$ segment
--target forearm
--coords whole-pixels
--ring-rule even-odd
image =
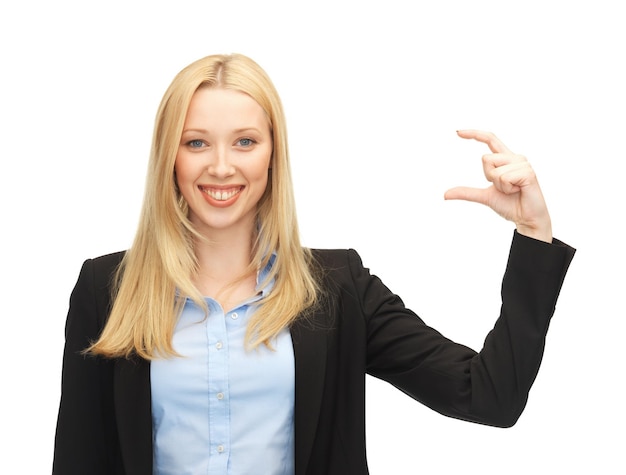
[[[502,286],[502,300],[501,315],[496,324],[485,340],[484,347],[471,363],[472,391],[470,413],[500,420],[485,422],[508,427],[515,422],[523,410],[531,387],[536,377],[543,355],[546,336],[564,278],[575,250],[557,240],[552,245],[515,233]]]

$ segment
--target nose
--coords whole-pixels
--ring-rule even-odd
[[[235,174],[235,169],[228,151],[225,147],[216,147],[214,151],[211,155],[210,161],[207,168],[209,174],[218,178],[225,178]]]

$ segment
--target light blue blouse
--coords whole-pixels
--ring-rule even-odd
[[[154,463],[154,475],[180,475],[213,474],[246,475],[253,474],[290,475],[294,474],[294,428],[293,419],[295,376],[293,348],[289,331],[285,329],[274,342],[274,352],[263,346],[256,350],[245,351],[244,338],[247,324],[256,307],[249,305],[261,299],[271,291],[272,283],[251,299],[226,314],[217,301],[207,297],[209,312],[207,319],[199,307],[187,298],[173,337],[174,349],[184,357],[154,360],[151,364],[151,374]],[[274,259],[258,274],[257,283],[262,282]]]

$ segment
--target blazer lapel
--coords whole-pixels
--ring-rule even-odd
[[[319,322],[319,315],[315,314],[308,317],[297,319],[292,326],[291,330],[295,359],[295,407],[294,411],[295,427],[295,475],[304,475],[309,462],[317,428],[324,386],[326,368],[327,332],[316,326],[314,322]]]
[[[126,472],[135,475],[152,475],[153,452],[152,439],[151,395],[150,380],[150,365],[148,361],[140,359],[129,360],[125,359],[116,360],[114,375],[114,400],[116,411],[116,419],[124,468]]]
[[[291,329],[295,361],[295,404],[294,413],[295,435],[295,475],[304,475],[309,462],[317,428],[325,380],[328,331],[315,324],[326,320],[327,316],[315,314],[296,320]],[[134,360],[119,359],[115,364],[114,381],[114,396],[119,437],[125,471],[134,475],[152,475],[153,454],[150,375],[150,365],[148,361],[138,359]]]

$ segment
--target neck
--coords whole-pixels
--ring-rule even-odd
[[[206,240],[195,240],[195,252],[198,262],[198,272],[195,279],[196,286],[203,295],[213,297],[221,303],[225,310],[237,303],[253,295],[256,287],[256,273],[248,273],[248,268],[251,261],[252,245],[252,233],[214,233]]]
[[[195,252],[199,265],[198,269],[200,273],[211,276],[215,278],[228,278],[228,276],[240,276],[246,269],[251,262],[252,240],[250,236],[233,236],[231,239],[202,241],[196,239],[195,248]]]

